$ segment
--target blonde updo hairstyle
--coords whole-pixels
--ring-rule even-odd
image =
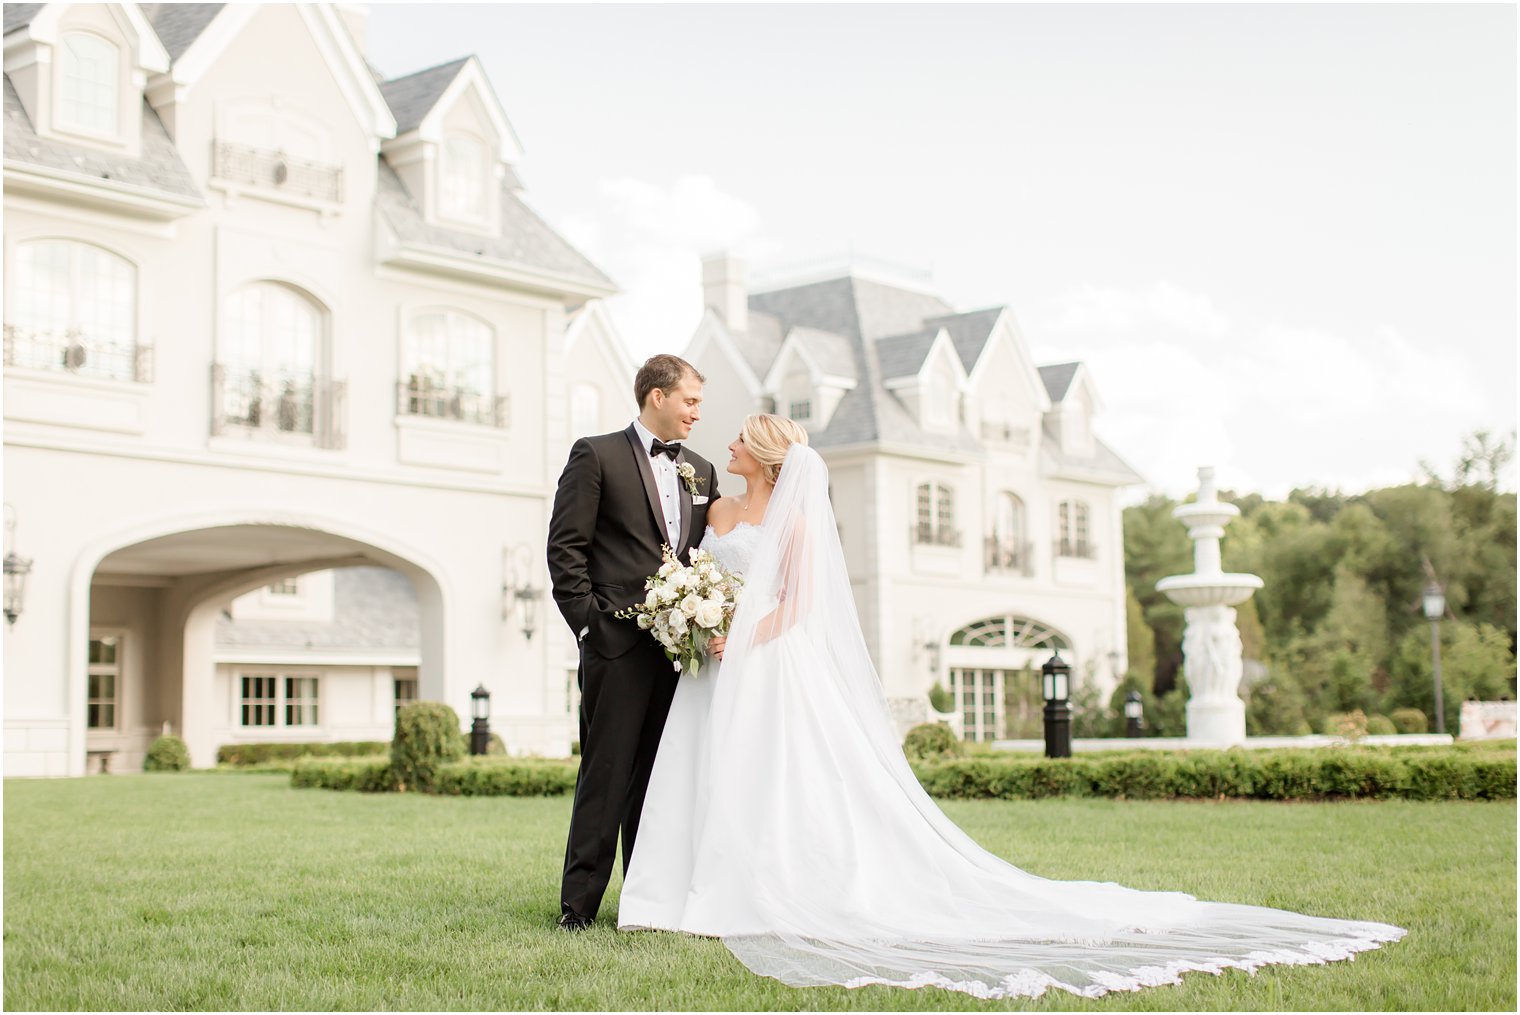
[[[808,434],[802,426],[789,418],[772,414],[752,414],[745,418],[741,431],[746,450],[762,465],[764,477],[768,483],[775,485],[788,449],[794,444],[808,445]]]

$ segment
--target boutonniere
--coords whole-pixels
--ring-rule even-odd
[[[696,496],[698,492],[698,487],[701,481],[697,476],[693,465],[687,462],[682,462],[677,467],[677,473],[692,496]]]

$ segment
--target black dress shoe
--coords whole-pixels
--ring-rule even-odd
[[[568,932],[578,932],[586,930],[593,925],[594,920],[567,910],[559,917],[558,926],[561,930]]]

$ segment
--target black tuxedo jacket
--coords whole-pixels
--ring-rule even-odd
[[[666,531],[650,459],[631,423],[627,430],[576,440],[558,484],[549,526],[547,557],[555,601],[575,635],[589,627],[584,644],[605,658],[614,658],[628,652],[640,637],[651,638],[631,620],[618,619],[613,614],[645,598],[644,581],[660,568]],[[687,563],[687,549],[699,543],[705,530],[708,504],[719,496],[715,466],[684,448],[675,461],[689,463],[695,468],[698,497],[708,499],[696,504],[684,481],[678,482],[681,515],[679,557]]]

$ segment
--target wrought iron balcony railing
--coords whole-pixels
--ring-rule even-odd
[[[464,389],[436,386],[425,379],[414,377],[397,384],[397,414],[402,415],[424,416],[458,421],[504,429],[509,428],[510,406],[508,396],[494,396]]]
[[[40,332],[5,324],[4,329],[4,363],[8,367],[58,371],[84,376],[147,383],[152,381],[152,347],[140,345],[125,345],[94,340],[76,328],[63,333]]]
[[[214,364],[212,368],[212,412],[211,429],[213,434],[241,433],[302,441],[323,449],[342,449],[345,445],[345,434],[342,426],[346,393],[345,382],[302,376],[263,376],[259,371]]]
[[[995,421],[983,420],[981,424],[981,437],[984,442],[1002,444],[1015,448],[1028,448],[1030,441],[1030,430],[1025,427],[1016,427],[1010,424]]]
[[[995,536],[990,536],[985,539],[985,565],[987,572],[1000,571],[1031,576],[1033,572],[1033,548],[1031,542],[1020,543],[1002,540]]]
[[[1057,539],[1055,543],[1055,551],[1057,556],[1070,558],[1089,559],[1096,559],[1096,549],[1094,545],[1084,540]]]
[[[918,523],[910,527],[910,534],[913,542],[917,544],[946,546],[951,547],[960,547],[962,543],[962,534],[960,530],[949,526],[924,523]]]
[[[226,181],[279,191],[329,203],[340,203],[343,198],[343,172],[340,166],[295,159],[281,151],[265,149],[219,140],[213,140],[213,176]]]

